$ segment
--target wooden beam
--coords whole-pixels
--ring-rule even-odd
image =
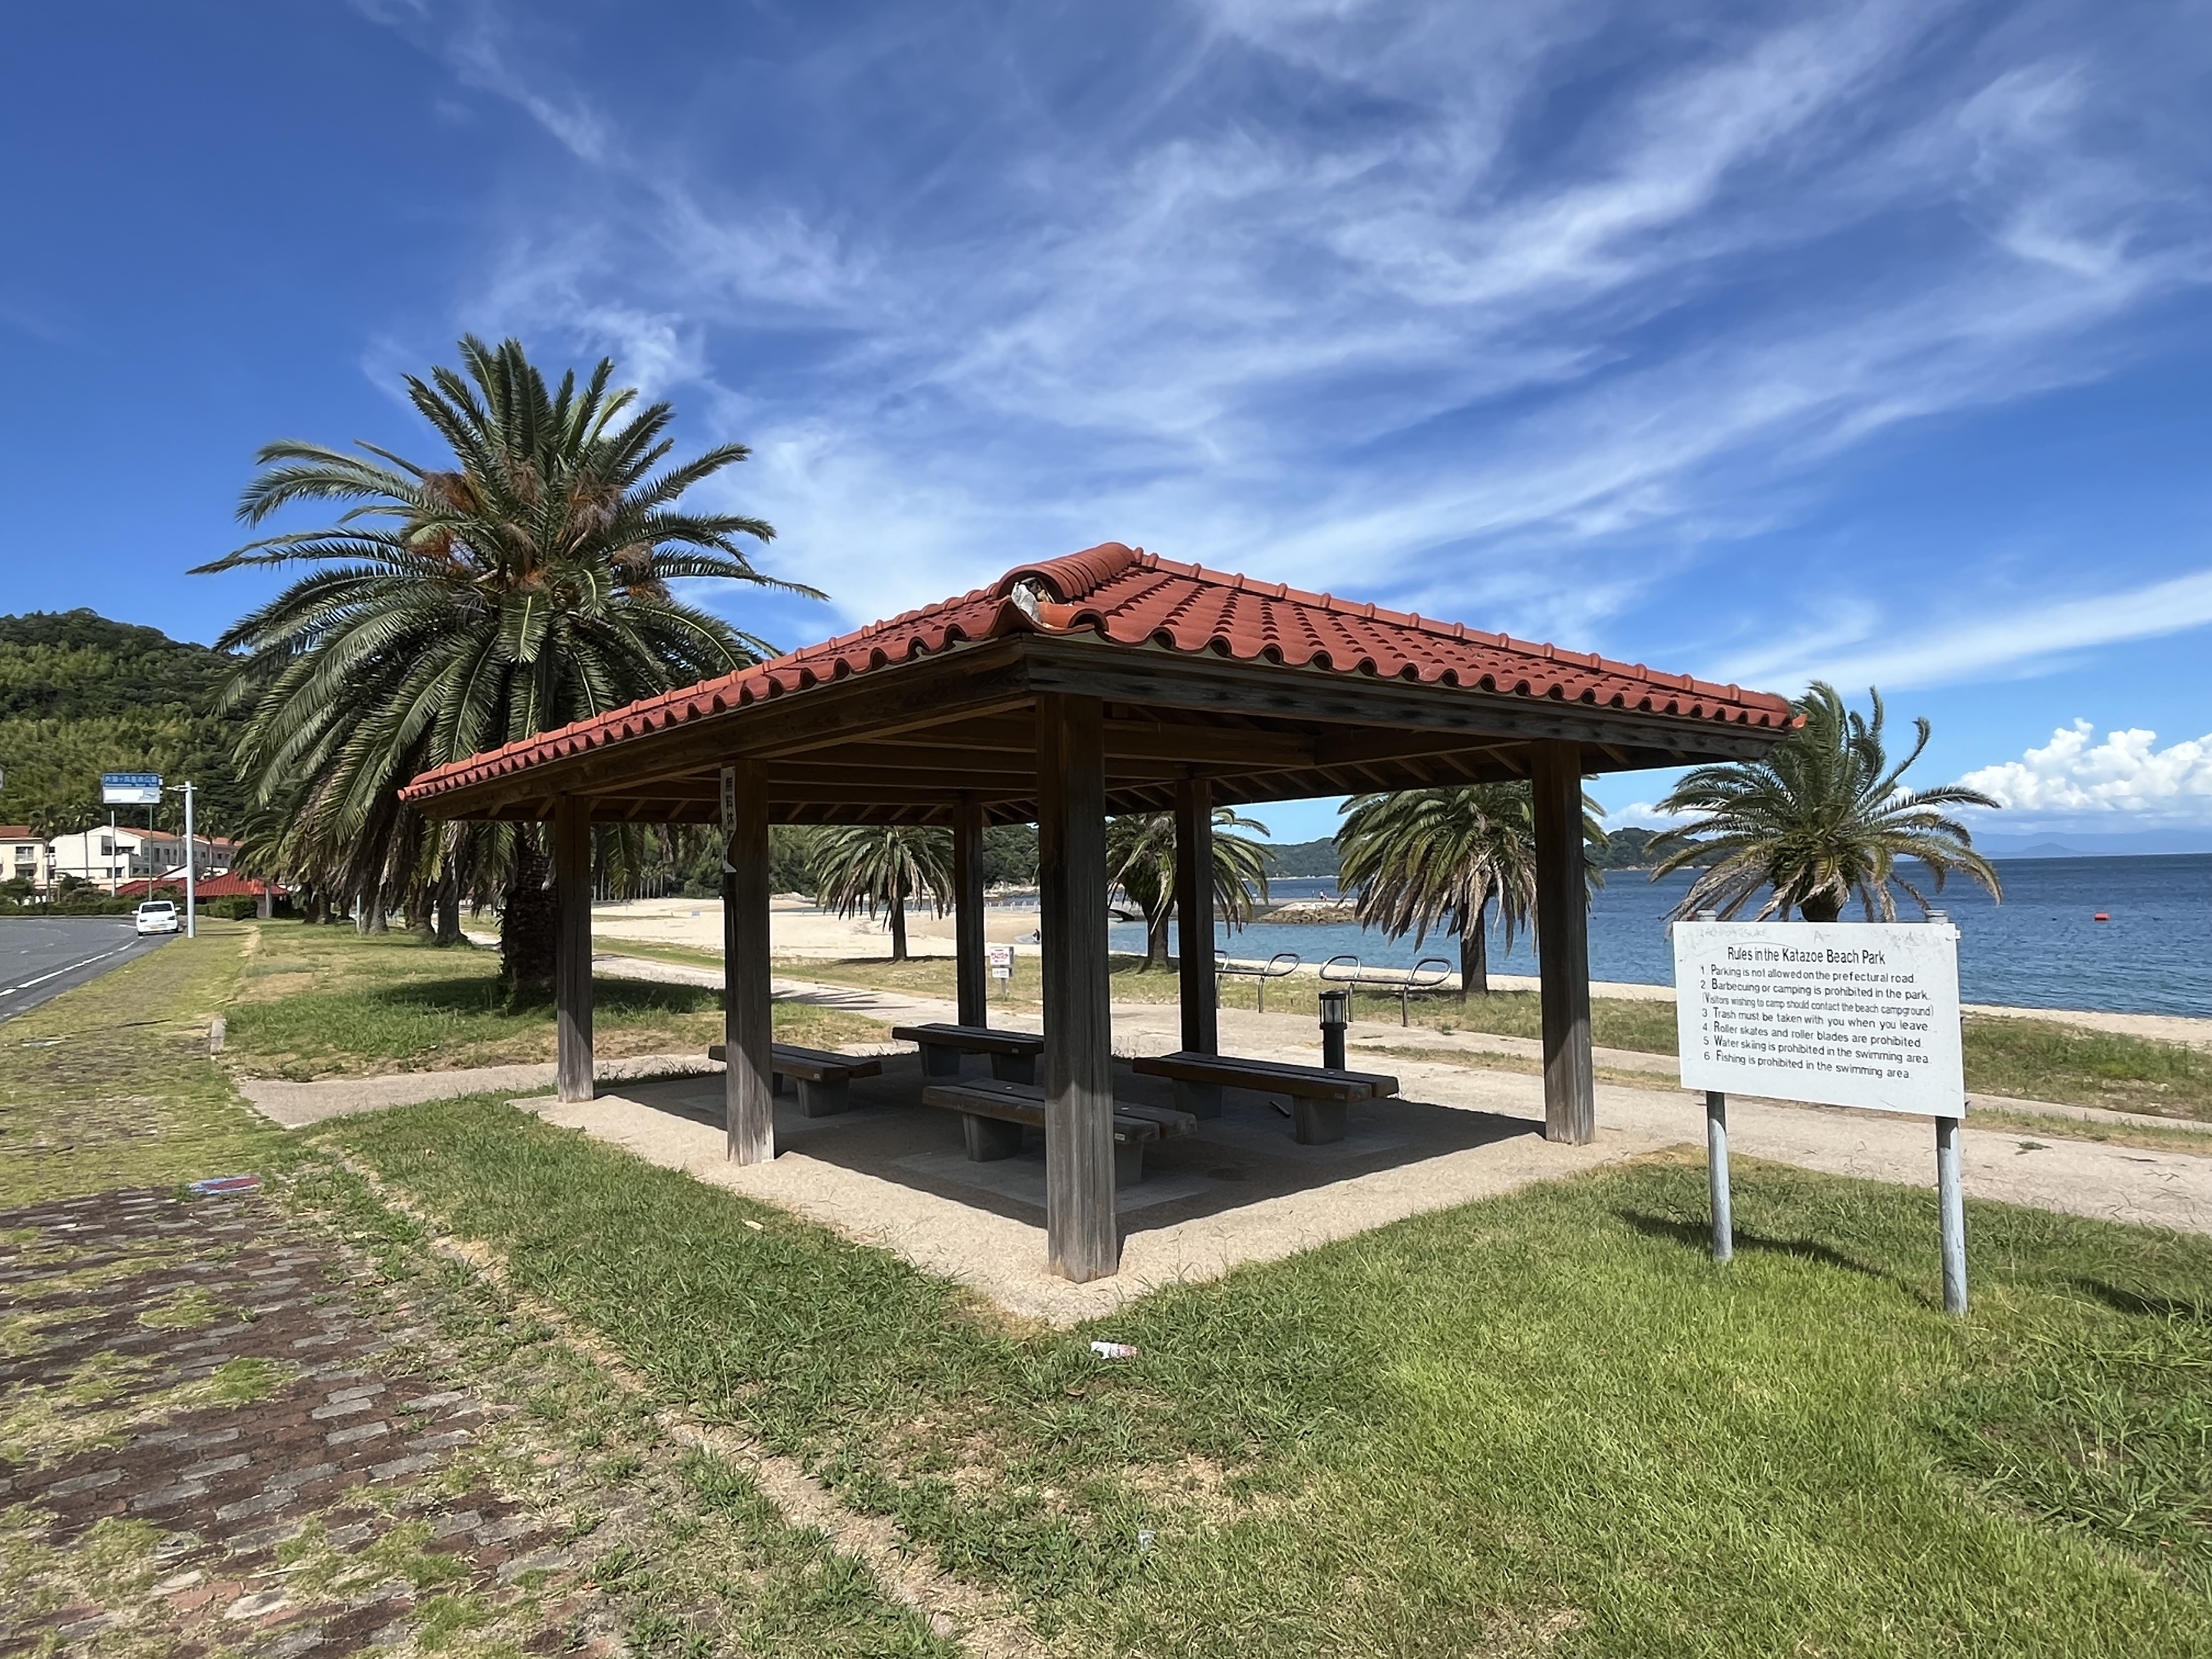
[[[1009,641],[992,649],[965,649],[708,715],[461,789],[422,805],[426,817],[495,817],[500,807],[557,792],[600,793],[605,787],[628,788],[714,767],[736,756],[757,757],[864,738],[872,739],[974,714],[1022,709],[1030,703],[1021,654]]]
[[[768,1162],[775,1156],[774,1138],[769,919],[769,846],[768,799],[758,763],[741,763],[720,770],[726,868],[723,881],[726,1013],[726,1132],[727,1157],[739,1164]]]
[[[1594,1075],[1590,1042],[1590,1000],[1587,939],[1588,890],[1583,820],[1581,753],[1577,744],[1548,742],[1535,746],[1533,784],[1538,895],[1537,924],[1547,1139],[1583,1145],[1594,1139]]]
[[[981,803],[964,796],[955,810],[953,828],[957,1018],[963,1025],[988,1026],[989,981],[984,925],[983,837],[984,813]]]
[[[556,904],[556,985],[558,1099],[565,1103],[588,1101],[594,1097],[591,917],[592,833],[590,801],[571,795],[562,795],[556,803],[553,838]]]
[[[1640,714],[1604,707],[1346,675],[1316,669],[1291,669],[1058,639],[1029,639],[1028,684],[1038,692],[1080,692],[1134,703],[1363,726],[1436,729],[1482,737],[1618,744],[1628,748],[1680,748],[1703,759],[1758,758],[1786,734],[1781,730]]]
[[[1112,1275],[1118,1270],[1118,1230],[1115,1207],[1103,739],[1100,703],[1092,697],[1054,695],[1039,699],[1037,741],[1047,1179],[1047,1230],[1049,1270],[1078,1283]]]
[[[1176,798],[1176,900],[1178,939],[1182,1049],[1209,1054],[1218,1054],[1217,982],[1213,969],[1215,904],[1212,878],[1212,798],[1210,780],[1195,776],[1180,783]]]

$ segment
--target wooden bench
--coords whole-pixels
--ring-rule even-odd
[[[1348,1106],[1352,1102],[1395,1095],[1399,1080],[1391,1076],[1180,1051],[1165,1055],[1138,1058],[1132,1069],[1140,1074],[1168,1078],[1176,1084],[1177,1106],[1197,1118],[1218,1116],[1221,1110],[1221,1091],[1227,1086],[1285,1096],[1291,1101],[1296,1142],[1315,1146],[1340,1139],[1345,1134]]]
[[[1042,1091],[1032,1085],[979,1080],[929,1085],[921,1092],[923,1104],[961,1113],[968,1158],[976,1161],[991,1161],[1012,1157],[1021,1151],[1024,1129],[1045,1127],[1045,1107]],[[1196,1127],[1190,1115],[1170,1109],[1139,1106],[1115,1102],[1112,1122],[1117,1188],[1142,1181],[1144,1148],[1162,1139],[1188,1134]]]
[[[920,1045],[924,1076],[936,1078],[957,1078],[960,1075],[962,1054],[974,1053],[988,1054],[994,1080],[1032,1085],[1036,1081],[1036,1065],[1043,1050],[1044,1038],[1030,1033],[945,1023],[893,1027],[892,1037]]]
[[[772,1046],[773,1087],[780,1092],[787,1081],[796,1086],[800,1115],[811,1119],[848,1111],[850,1104],[848,1085],[853,1078],[879,1076],[883,1068],[878,1058],[848,1055],[777,1043]],[[708,1057],[716,1060],[726,1060],[726,1044],[717,1043],[709,1046]]]

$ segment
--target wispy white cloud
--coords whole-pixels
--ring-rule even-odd
[[[930,171],[852,168],[828,153],[777,174],[712,165],[657,141],[653,112],[592,95],[484,2],[426,27],[458,76],[525,111],[581,164],[555,214],[518,210],[507,258],[463,301],[469,321],[616,351],[654,390],[690,384],[759,459],[732,482],[854,619],[931,598],[1017,558],[1115,535],[1184,556],[1611,647],[1735,538],[1798,510],[1790,485],[1877,434],[2100,375],[2125,353],[2110,329],[2212,270],[2212,219],[2185,165],[2120,138],[2126,93],[2094,33],[1959,28],[1957,6],[1846,1],[1756,23],[1717,13],[1640,40],[1650,20],[1600,3],[1478,7],[1224,1],[1155,19],[1165,48],[1123,83],[1087,69],[1078,115],[1040,38],[979,40],[899,73],[847,39],[778,72],[792,126],[873,119],[892,152],[951,103],[973,108],[969,139]],[[1963,610],[1976,581],[1963,569],[1939,593],[1851,598],[1834,637],[1738,655],[1737,678],[1928,684],[2202,621],[2187,586],[2115,576],[2124,592],[1937,629],[1912,613]],[[1835,611],[1834,585],[1781,568],[1765,574],[1791,616]],[[1739,598],[1673,635],[1723,641],[1762,604]]]
[[[2064,600],[2021,603],[2001,613],[1923,624],[1885,640],[1871,627],[1855,639],[1739,655],[1728,671],[1741,683],[1794,685],[1818,678],[1840,686],[1918,687],[2008,677],[2050,665],[2054,659],[2098,647],[2171,635],[2212,623],[2212,568],[2132,589]]]

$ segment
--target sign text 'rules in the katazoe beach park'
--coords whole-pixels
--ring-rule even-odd
[[[1698,922],[1678,922],[1674,928],[1681,1080],[1685,1088],[1950,1118],[1965,1113],[1954,925],[1948,923]]]

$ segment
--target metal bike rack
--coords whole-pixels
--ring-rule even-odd
[[[1301,966],[1302,958],[1296,951],[1276,952],[1267,963],[1250,965],[1229,963],[1216,959],[1217,999],[1220,981],[1226,976],[1252,977],[1255,980],[1258,1012],[1265,1012],[1265,986],[1269,980],[1286,976]]]
[[[1397,996],[1401,1006],[1401,1027],[1409,1027],[1409,997],[1440,988],[1454,970],[1448,958],[1420,958],[1408,973],[1366,971],[1357,955],[1342,954],[1329,958],[1321,966],[1320,975],[1325,981]],[[1433,977],[1422,977],[1432,969]]]

